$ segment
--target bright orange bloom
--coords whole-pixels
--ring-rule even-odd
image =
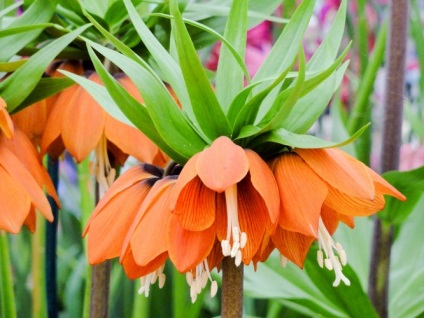
[[[271,171],[264,161],[254,151],[246,150],[235,144],[227,137],[220,137],[214,141],[210,147],[192,157],[185,165],[174,188],[171,199],[171,208],[179,225],[181,234],[179,241],[172,241],[169,250],[171,259],[179,271],[183,272],[201,263],[211,251],[214,246],[216,238],[221,242],[223,256],[233,256],[237,265],[243,262],[248,265],[260,247],[266,231],[272,233],[278,217],[279,205],[277,185]],[[195,250],[190,247],[193,241],[193,236],[197,238],[199,246]],[[187,246],[187,250],[180,247]]]
[[[42,139],[41,146],[42,153],[48,152],[53,158],[57,158],[66,148],[75,159],[79,162],[88,156],[90,152],[96,149],[97,155],[105,156],[107,151],[111,154],[113,160],[122,165],[129,154],[142,161],[161,165],[165,164],[165,159],[157,147],[148,138],[135,128],[118,121],[104,111],[102,107],[92,98],[90,94],[79,85],[74,85],[60,94],[48,119]],[[94,82],[101,83],[97,73],[92,73],[88,78]],[[125,80],[124,86],[130,84]],[[140,100],[141,96],[134,96]]]
[[[44,131],[49,114],[59,94],[55,95],[39,101],[12,115],[13,122],[18,127],[27,135],[37,148],[40,144],[42,135]],[[63,62],[59,62],[52,65],[51,69],[47,70],[47,74],[53,77],[62,77],[65,76],[56,70],[61,69],[77,74],[81,75],[83,72],[82,64],[74,61],[65,61]],[[64,90],[70,89],[68,88]]]
[[[318,261],[321,267],[325,264],[328,269],[334,269],[336,276],[335,287],[342,280],[347,284],[351,284],[342,272],[342,265],[346,265],[346,254],[339,242],[335,243],[331,236],[337,227],[338,221],[342,221],[353,228],[353,216],[368,216],[383,209],[385,202],[384,195],[390,195],[402,200],[406,200],[404,196],[376,173],[362,163],[338,149],[329,149],[296,149],[291,152],[285,152],[270,163],[278,185],[281,203],[280,208],[279,226],[272,238],[274,244],[284,256],[301,266],[306,256],[305,250],[316,238],[319,243]],[[335,254],[334,250],[338,253],[338,258]]]
[[[10,117],[5,108],[5,104],[4,100],[0,98],[0,178],[2,181],[2,189],[0,193],[0,229],[13,233],[18,233],[24,223],[32,233],[35,229],[35,207],[50,221],[54,220],[49,203],[42,189],[44,185],[48,193],[58,202],[57,196],[52,183],[46,171],[39,160],[37,152],[25,134],[19,130],[14,128]]]

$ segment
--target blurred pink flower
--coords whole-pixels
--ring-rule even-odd
[[[271,28],[272,24],[268,21],[265,21],[248,31],[247,36],[247,41],[245,61],[247,67],[249,72],[250,76],[253,77],[266,58],[272,47],[272,37]],[[215,71],[217,68],[221,43],[217,43],[212,50],[211,54],[208,59],[206,63],[206,67],[211,70]]]
[[[424,165],[424,146],[419,146],[417,147],[410,144],[405,144],[401,146],[400,155],[400,161],[399,170],[403,171],[415,169]]]

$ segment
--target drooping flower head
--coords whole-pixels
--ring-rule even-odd
[[[11,118],[5,108],[7,104],[0,97],[0,178],[2,181],[2,189],[0,192],[0,229],[12,233],[18,233],[24,223],[30,231],[34,232],[36,224],[35,217],[35,209],[37,209],[45,216],[47,220],[52,221],[53,217],[50,205],[43,191],[44,186],[48,194],[50,195],[59,203],[57,196],[52,183],[47,173],[39,159],[36,151],[31,142],[21,130],[14,128]]]

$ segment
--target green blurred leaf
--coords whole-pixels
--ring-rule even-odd
[[[386,204],[384,210],[377,214],[380,219],[399,225],[406,220],[409,215],[414,209],[417,203],[424,193],[424,166],[417,169],[408,171],[390,171],[383,174],[383,176],[386,180],[403,194],[406,196],[407,200],[404,202],[389,196],[386,197]]]
[[[12,72],[19,68],[21,66],[26,63],[27,59],[22,59],[20,60],[8,62],[0,62],[0,72]]]
[[[57,4],[57,0],[45,1],[47,0],[36,0],[22,15],[9,25],[9,28],[13,28],[36,25],[50,21]],[[42,31],[42,29],[37,29],[23,33],[16,34],[12,36],[4,38],[0,38],[0,47],[2,48],[0,51],[0,61],[7,61],[26,45],[38,36]]]
[[[16,108],[25,100],[36,86],[50,63],[59,53],[81,33],[91,25],[85,25],[54,41],[47,45],[35,54],[23,65],[10,76],[0,83],[0,94],[8,106],[8,111],[11,112]],[[17,90],[21,93],[16,94]]]
[[[234,97],[243,89],[244,83],[244,72],[239,66],[237,61],[227,46],[221,46],[216,75],[216,94],[219,102],[225,114],[227,112]],[[247,22],[248,0],[234,0],[231,6],[225,29],[224,36],[232,45],[236,50],[240,57],[244,60],[246,48]],[[246,80],[250,84],[250,77],[248,76]]]
[[[369,124],[360,129],[353,135],[347,139],[341,142],[333,142],[324,140],[311,135],[293,133],[282,128],[270,131],[270,132],[260,136],[253,141],[251,145],[258,145],[269,142],[276,143],[294,148],[314,149],[321,148],[328,148],[339,147],[343,146],[352,142],[356,139],[368,128]]]
[[[180,12],[178,8],[176,0],[170,1],[170,9],[174,19],[172,22],[174,35],[180,64],[195,116],[200,128],[208,138],[212,141],[221,136],[231,136],[231,128],[217,99],[201,63],[199,59],[196,51],[185,26]]]

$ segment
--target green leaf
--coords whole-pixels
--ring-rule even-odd
[[[368,124],[360,129],[353,135],[347,139],[341,142],[333,142],[324,140],[311,135],[301,134],[297,134],[286,130],[282,128],[270,131],[270,132],[262,135],[255,139],[252,143],[254,145],[258,145],[269,142],[275,143],[287,146],[294,148],[315,149],[320,148],[327,148],[340,147],[348,144],[352,142],[356,139],[367,129],[370,124]]]
[[[238,93],[243,89],[244,83],[244,75],[243,70],[239,67],[237,62],[229,48],[225,46],[221,46],[216,75],[216,94],[219,102],[225,114],[228,110],[231,102]],[[224,36],[232,45],[244,61],[246,46],[248,0],[233,0],[226,25]],[[250,77],[247,77],[247,82],[250,83]]]
[[[176,0],[170,0],[170,8],[171,12],[174,17],[173,24],[173,33],[175,38],[178,55],[186,86],[187,87],[194,113],[201,129],[211,142],[220,136],[231,136],[231,129],[227,119],[224,114],[217,99],[197,54],[183,21]]]
[[[128,119],[163,151],[169,156],[178,162],[184,161],[184,158],[170,147],[162,138],[158,132],[145,106],[140,103],[131,96],[108,72],[89,46],[88,50],[96,70],[107,89],[117,106]]]
[[[58,93],[64,89],[74,84],[74,81],[67,78],[51,78],[45,77],[47,78],[41,78],[31,93],[13,112],[17,112],[39,101],[54,95]]]
[[[91,25],[85,25],[54,41],[47,45],[35,54],[23,65],[10,76],[0,83],[0,94],[8,106],[8,111],[12,112],[16,108],[25,100],[36,86],[50,63],[59,53],[81,33]],[[16,94],[17,90],[21,93]]]
[[[17,27],[10,27],[6,29],[0,31],[0,38],[7,37],[9,36],[27,32],[33,30],[40,29],[44,29],[48,27],[55,26],[55,24],[49,23],[41,23],[43,24],[29,25]]]
[[[268,56],[256,74],[253,79],[254,83],[268,77],[272,77],[282,72],[290,66],[297,55],[303,39],[304,34],[311,18],[315,2],[316,1],[306,0],[301,3],[288,24],[285,27],[282,33],[274,45]],[[258,90],[263,87],[258,87],[257,90]]]
[[[332,286],[335,276],[334,271],[329,271],[324,268],[320,268],[317,263],[315,258],[308,257],[305,263],[305,270],[317,288],[334,304],[336,304],[343,309],[344,313],[350,317],[378,317],[367,295],[363,290],[360,282],[356,274],[349,264],[343,267],[343,273],[350,280],[351,285],[347,286],[342,283],[336,288]],[[317,250],[316,248],[312,248],[309,255],[316,255]]]
[[[127,75],[131,78],[139,90],[142,96],[150,116],[159,133],[168,145],[176,152],[186,159],[203,150],[206,144],[191,126],[173,99],[163,83],[159,78],[126,56],[90,41],[87,41],[91,46],[115,64]]]
[[[23,15],[9,25],[9,28],[15,28],[35,25],[47,22],[51,19],[57,4],[57,0],[45,1],[47,0],[36,0],[24,13]],[[7,61],[27,44],[37,37],[43,30],[37,28],[33,30],[23,33],[16,34],[10,37],[0,39],[0,47],[2,48],[0,51],[0,61]]]
[[[386,196],[386,204],[384,210],[377,214],[380,219],[399,225],[406,220],[409,215],[414,209],[417,203],[424,194],[424,166],[417,169],[408,171],[392,171],[384,173],[383,176],[386,180],[403,194],[406,196],[407,200],[403,202],[392,197]]]
[[[8,62],[0,62],[0,72],[13,72],[24,64],[26,63],[27,59],[20,59],[20,60]]]

